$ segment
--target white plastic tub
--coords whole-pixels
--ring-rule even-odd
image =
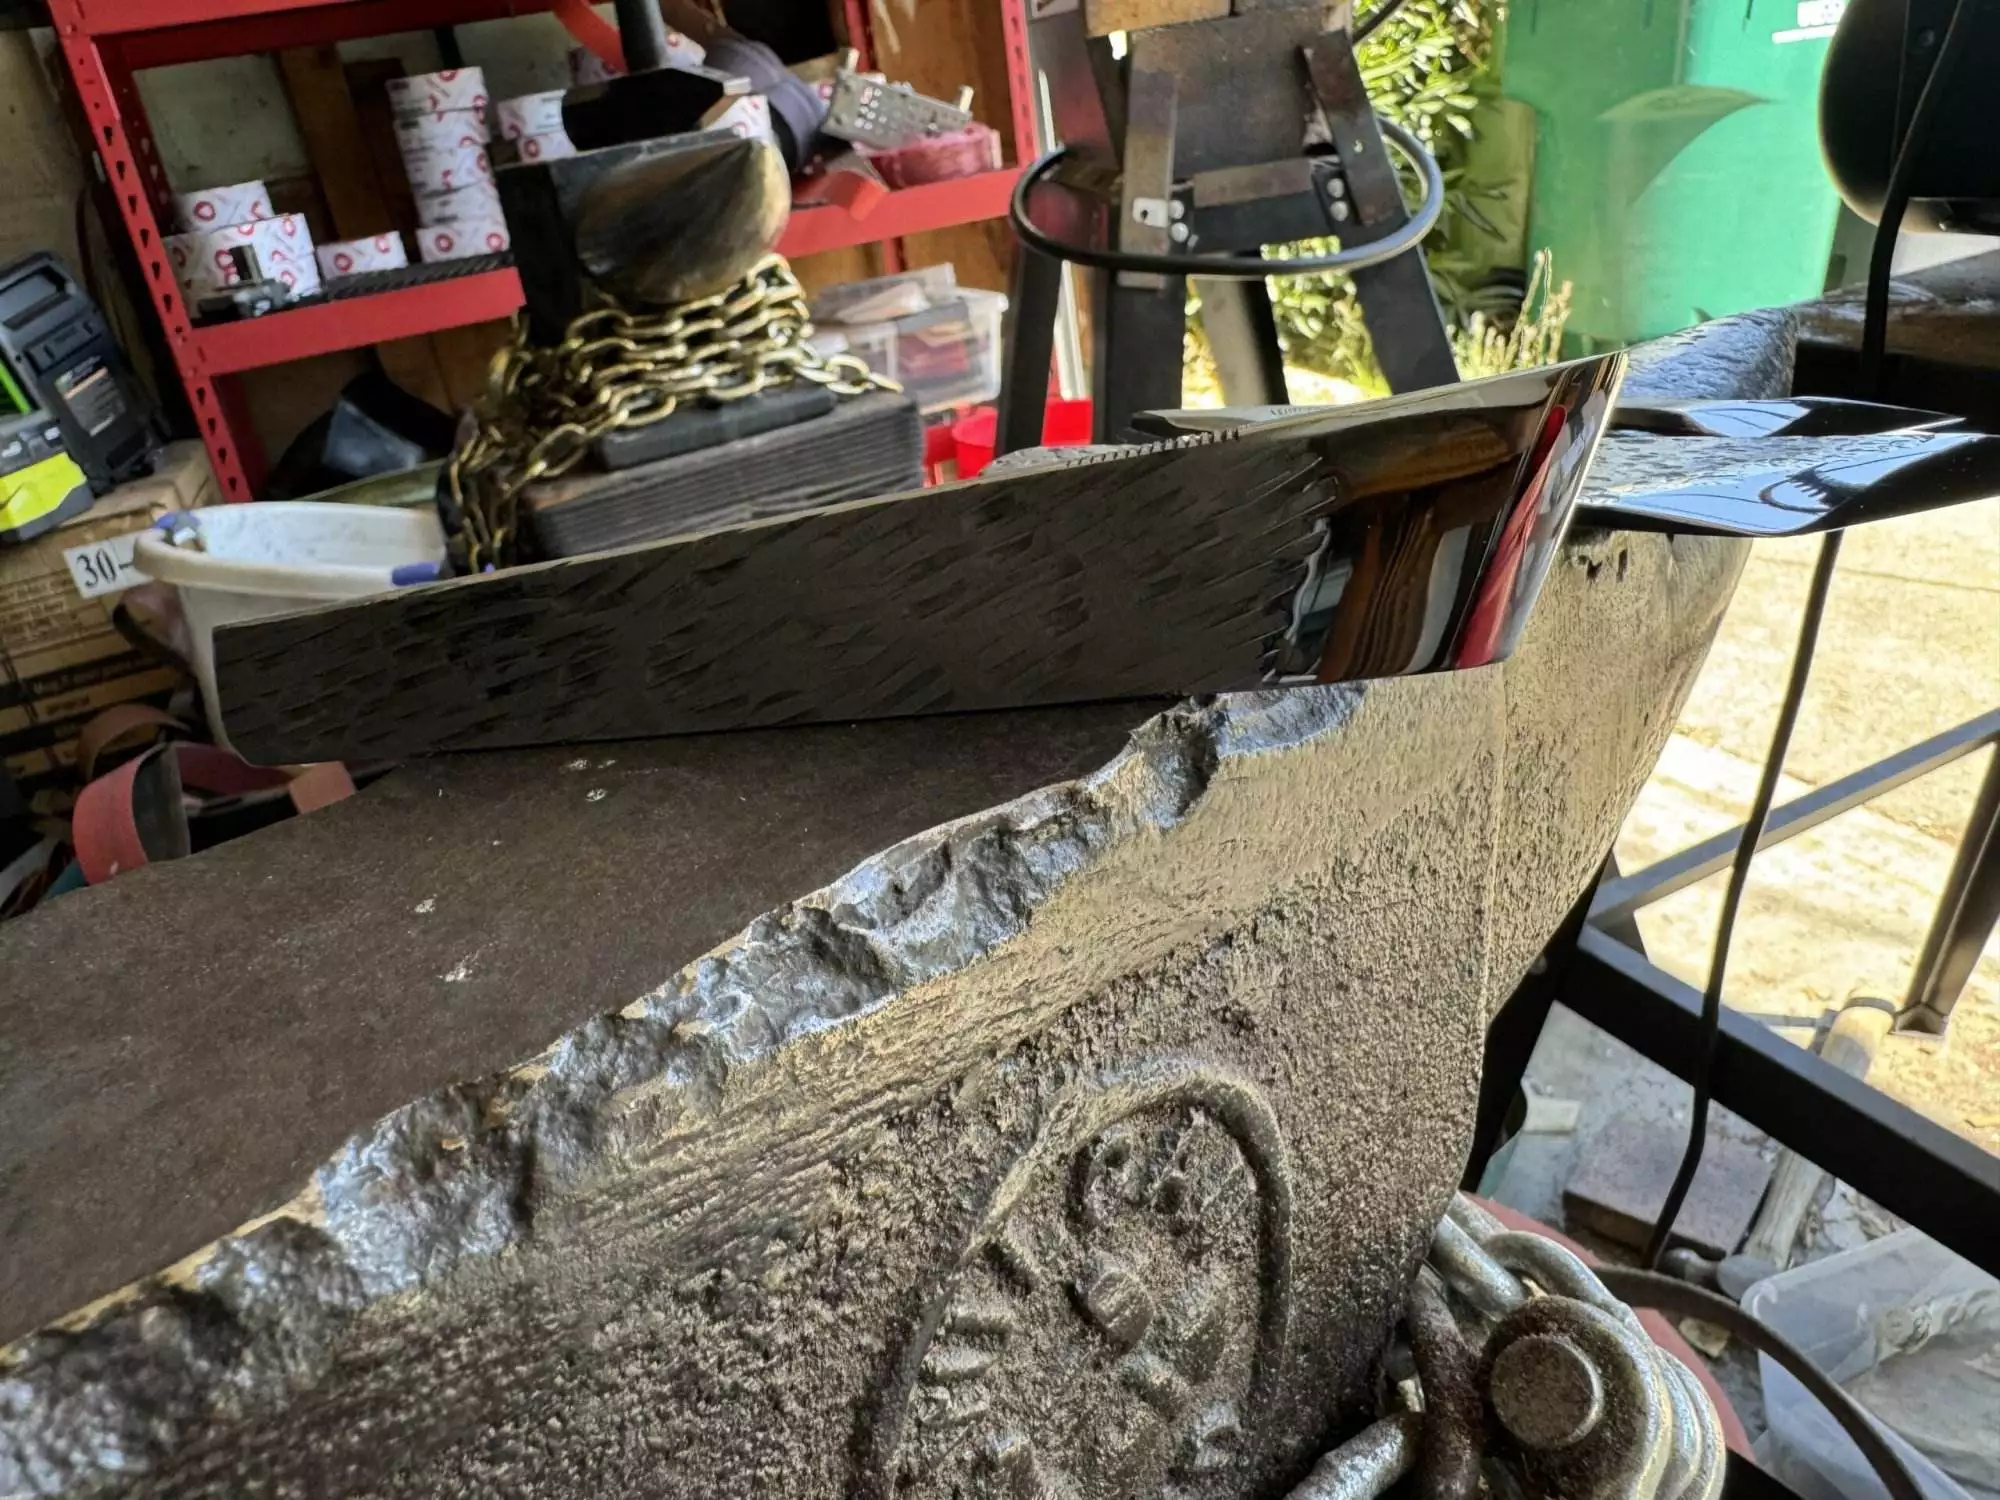
[[[295,612],[326,603],[366,597],[398,587],[397,570],[444,561],[446,550],[441,525],[432,509],[302,501],[253,503],[206,508],[172,517],[141,536],[134,547],[134,565],[149,578],[176,586],[188,630],[192,661],[217,741],[226,744],[214,672],[213,633],[219,625]],[[176,545],[169,532],[196,535]]]
[[[1894,1429],[1898,1419],[1913,1423],[1911,1433],[1961,1471],[1990,1474],[2000,1428],[2000,1355],[1992,1330],[2000,1324],[2000,1283],[1916,1230],[1906,1230],[1769,1278],[1750,1288],[1741,1305],[1810,1355],[1829,1376],[1870,1406],[1930,1500],[1976,1500],[1992,1491],[1958,1484]],[[1759,1446],[1759,1459],[1805,1500],[1874,1500],[1887,1495],[1857,1448],[1803,1387],[1767,1358],[1759,1357],[1769,1432]]]

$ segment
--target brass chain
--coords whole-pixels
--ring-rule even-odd
[[[518,318],[513,342],[494,358],[485,392],[472,408],[473,432],[459,443],[445,470],[444,517],[458,567],[472,574],[520,560],[523,549],[521,498],[528,485],[565,475],[605,434],[663,421],[691,400],[727,404],[800,379],[826,386],[841,397],[901,388],[852,355],[820,356],[809,343],[813,331],[806,294],[785,260],[774,253],[722,294],[658,311],[636,312],[611,303],[582,313],[553,348],[529,343],[525,317]]]

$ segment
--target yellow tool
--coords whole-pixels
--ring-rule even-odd
[[[60,451],[0,475],[0,543],[24,543],[88,509],[95,499],[83,471],[67,453]],[[0,433],[0,448],[9,441]]]
[[[0,268],[0,544],[25,542],[88,508],[95,494],[108,493],[117,483],[149,473],[160,442],[155,411],[97,308],[80,285],[50,253],[38,252]]]

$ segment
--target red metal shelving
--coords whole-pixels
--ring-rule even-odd
[[[210,376],[226,375],[510,316],[524,302],[518,275],[511,268],[468,275],[397,290],[322,303],[245,322],[198,326],[190,334]],[[1019,170],[1009,168],[969,178],[906,189],[886,196],[866,218],[857,220],[839,206],[795,209],[778,249],[793,257],[994,218],[1003,213]]]
[[[879,201],[866,218],[856,219],[844,208],[831,206],[795,208],[778,250],[790,258],[998,218],[1005,214],[1020,168],[1010,167],[973,176],[892,191]]]
[[[250,370],[509,316],[522,300],[518,276],[511,270],[491,271],[303,308],[244,323],[198,327],[192,325],[160,243],[173,212],[171,192],[132,77],[146,68],[546,12],[561,0],[49,0],[52,18],[100,159],[143,272],[225,497],[250,500],[264,468],[234,378]],[[862,219],[835,205],[795,210],[779,249],[798,257],[1002,216],[1019,169],[1012,167],[979,176],[891,192]],[[1006,35],[1016,161],[1025,162],[1036,150],[1032,85],[1027,65],[1025,0],[999,0]],[[863,0],[849,0],[848,15],[865,19]]]
[[[304,46],[547,12],[557,0],[70,0],[61,8],[74,12],[83,31],[99,40],[114,40],[125,49],[125,61],[134,69],[297,46]]]
[[[320,303],[247,321],[198,326],[192,330],[192,341],[210,375],[234,374],[343,350],[414,337],[510,316],[524,301],[518,276],[512,269],[500,269],[364,296]]]

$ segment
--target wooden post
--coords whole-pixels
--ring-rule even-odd
[[[1821,1167],[1788,1148],[1780,1152],[1766,1195],[1740,1253],[1726,1258],[1718,1269],[1718,1281],[1725,1292],[1740,1297],[1753,1283],[1788,1267],[1797,1236],[1827,1174]],[[1882,1041],[1894,1023],[1894,1008],[1886,1001],[1866,998],[1850,1000],[1836,1017],[1819,1051],[1822,1059],[1859,1080],[1865,1078]]]
[[[281,50],[278,60],[314,173],[318,179],[336,235],[341,240],[364,239],[397,229],[397,220],[368,149],[361,113],[354,98],[337,47],[328,45]],[[440,409],[451,410],[455,405],[438,350],[430,339],[420,337],[379,344],[375,349],[384,372],[400,386]]]

